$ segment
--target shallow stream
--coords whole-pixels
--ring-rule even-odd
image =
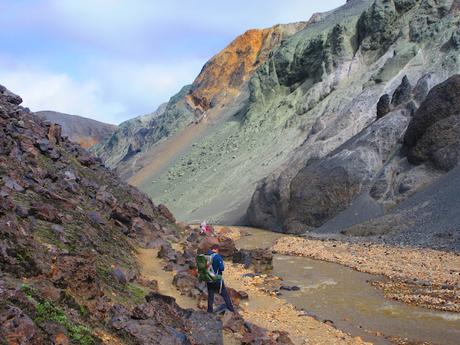
[[[338,328],[377,344],[391,344],[388,340],[376,334],[381,333],[387,336],[395,336],[421,342],[427,342],[439,345],[460,345],[460,314],[434,311],[385,299],[382,293],[370,285],[368,281],[378,279],[378,277],[356,271],[341,265],[302,257],[275,255],[273,262],[273,274],[283,279],[285,285],[295,285],[300,287],[300,291],[283,291],[280,297],[299,308],[312,313],[322,320],[331,320]],[[268,247],[282,235],[261,230],[244,228],[252,235],[242,237],[237,243],[237,247],[246,249]]]

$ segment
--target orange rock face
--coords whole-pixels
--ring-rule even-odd
[[[197,110],[202,113],[211,108],[223,103],[227,97],[231,97],[238,94],[242,85],[248,80],[258,66],[265,62],[268,56],[270,51],[279,46],[282,40],[307,26],[305,22],[286,25],[279,25],[266,29],[256,29],[250,30],[239,36],[229,45],[207,62],[203,69],[193,84],[192,90],[188,96],[188,103]]]

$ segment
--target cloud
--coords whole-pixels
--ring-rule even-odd
[[[107,122],[113,122],[113,118],[111,114],[119,113],[125,110],[124,106],[120,103],[105,100],[101,95],[102,91],[101,85],[97,82],[93,80],[79,82],[74,80],[66,74],[51,74],[47,72],[39,71],[10,71],[0,70],[0,82],[6,86],[12,91],[20,95],[23,99],[23,105],[29,107],[32,111],[45,110],[52,110],[92,117]]]
[[[157,105],[167,100],[178,91],[186,83],[191,83],[202,64],[201,60],[180,61],[167,64],[138,64],[134,62],[121,60],[102,60],[91,61],[87,66],[88,72],[83,74],[92,77],[88,79],[78,80],[65,73],[55,73],[44,70],[31,69],[25,64],[6,69],[0,68],[0,83],[21,96],[24,100],[23,105],[34,111],[43,110],[52,110],[94,118],[100,121],[117,124],[132,117],[154,111]]]
[[[112,123],[118,123],[129,118],[152,111],[161,103],[166,101],[197,76],[204,63],[246,29],[267,27],[279,23],[307,20],[313,12],[326,11],[344,4],[346,0],[325,0],[318,2],[299,0],[235,0],[231,2],[204,0],[42,0],[0,1],[0,21],[2,25],[0,32],[0,82],[24,98],[24,104],[34,110],[48,109],[77,114]]]

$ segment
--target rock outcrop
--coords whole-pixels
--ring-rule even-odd
[[[237,38],[229,45],[206,63],[201,72],[195,80],[189,93],[186,97],[192,105],[202,113],[213,107],[222,106],[226,99],[236,96],[240,91],[241,86],[249,79],[257,68],[267,60],[270,52],[281,44],[282,40],[292,35],[302,29],[306,26],[306,22],[286,25],[277,25],[273,27],[265,29],[257,29],[249,30]]]
[[[460,130],[459,126],[460,122],[460,74],[450,78],[432,89],[413,117],[404,138],[405,147],[408,149],[408,159],[411,163],[418,164],[429,161],[437,168],[448,171],[457,165],[460,157]]]
[[[53,111],[39,111],[34,113],[50,123],[55,123],[60,125],[62,129],[63,135],[67,137],[72,141],[79,144],[84,148],[88,149],[94,145],[99,143],[104,139],[110,136],[117,128],[115,125],[107,124],[87,118],[75,115],[71,115]]]

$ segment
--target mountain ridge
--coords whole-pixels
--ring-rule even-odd
[[[34,112],[36,115],[44,119],[61,125],[64,135],[69,137],[69,139],[79,144],[83,147],[87,149],[100,142],[105,138],[111,135],[115,131],[117,127],[116,125],[108,124],[89,118],[77,115],[73,115],[55,111],[47,110]]]

